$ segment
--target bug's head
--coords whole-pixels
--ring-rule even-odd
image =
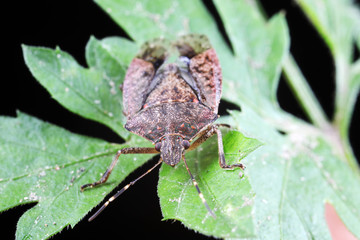
[[[184,153],[184,151],[190,147],[190,145],[189,141],[184,139],[179,135],[175,134],[170,134],[172,135],[167,135],[163,137],[160,141],[155,144],[155,149],[160,152],[160,155],[163,161],[171,166],[174,166],[179,163]]]

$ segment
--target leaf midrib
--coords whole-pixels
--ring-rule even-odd
[[[88,157],[77,160],[75,160],[79,158],[69,155],[64,156],[64,153],[59,153],[46,150],[44,150],[41,148],[20,142],[21,143],[14,141],[4,141],[4,142],[16,144],[18,146],[25,148],[33,149],[33,150],[41,152],[51,156],[56,156],[60,158],[63,158],[70,159],[70,162],[61,164],[61,168],[63,168],[74,165],[78,164],[94,159],[101,157],[110,155],[114,155],[117,151],[118,150],[109,150],[101,152],[96,152],[96,154],[88,156]],[[22,175],[15,176],[8,178],[2,179],[1,178],[0,183],[16,180],[33,175],[39,173],[43,171],[47,171],[56,169],[60,167],[58,164],[56,164],[52,166],[51,165],[46,167],[35,170]]]

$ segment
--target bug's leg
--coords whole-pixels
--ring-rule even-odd
[[[131,186],[135,184],[136,182],[149,173],[159,165],[162,161],[161,157],[160,159],[155,165],[140,176],[128,184],[126,185],[121,189],[113,196],[107,200],[104,204],[95,214],[90,217],[88,221],[92,221],[95,218],[107,207],[109,203],[113,201],[118,197]]]
[[[196,141],[189,147],[188,151],[195,149],[209,138],[215,134],[217,134],[218,142],[219,162],[221,168],[228,169],[232,169],[236,167],[238,167],[244,170],[245,169],[244,165],[240,163],[229,165],[226,163],[225,158],[223,146],[222,135],[221,131],[217,128],[220,126],[226,127],[230,127],[229,125],[223,124],[216,124],[211,126],[207,129],[202,132],[200,132],[200,135]]]
[[[118,151],[113,160],[111,164],[102,176],[100,180],[93,183],[89,183],[81,186],[80,190],[83,191],[87,188],[90,187],[92,187],[91,188],[104,183],[106,182],[116,164],[121,154],[146,154],[144,153],[150,154],[159,153],[153,148],[133,147],[129,147],[131,148],[124,148]]]
[[[220,130],[216,127],[215,130],[216,133],[218,138],[218,145],[219,159],[219,163],[221,167],[221,168],[228,169],[232,169],[236,167],[238,167],[242,169],[243,171],[245,168],[245,167],[242,163],[238,163],[230,165],[227,164],[225,160],[224,150],[223,147],[222,134]]]

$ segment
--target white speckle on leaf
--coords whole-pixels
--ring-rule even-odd
[[[111,88],[110,87],[110,92],[113,96],[114,95],[117,93],[115,85],[115,82],[111,80],[110,79],[109,84]],[[106,77],[108,78],[107,75]]]
[[[40,177],[42,177],[46,176],[46,172],[45,171],[41,171],[39,174]]]
[[[317,155],[313,155],[312,158],[315,162],[318,167],[321,168],[323,167],[322,160],[323,162],[323,158]]]
[[[254,69],[260,69],[264,67],[264,63],[253,59],[252,58],[248,58],[249,65]]]
[[[306,180],[305,177],[301,176],[303,177],[300,177],[300,181],[304,182]]]
[[[110,12],[111,14],[112,10],[111,8],[107,8],[106,10],[109,14]]]
[[[246,197],[248,196],[243,196],[242,199],[244,201],[241,207],[249,206],[253,205],[253,203],[254,199],[252,198]]]
[[[327,180],[331,186],[335,189],[337,189],[338,188],[336,183],[335,180],[330,177],[328,178],[327,179]]]
[[[111,88],[110,91],[111,94],[114,95],[117,93],[116,88]]]
[[[67,86],[65,89],[65,92],[69,92],[69,88]]]
[[[179,204],[180,200],[179,198],[175,198],[173,199],[169,199],[169,202],[178,202]]]
[[[111,112],[109,112],[108,115],[109,117],[113,117],[113,113]]]
[[[58,53],[56,56],[59,60],[61,58],[61,54]]]
[[[102,101],[97,99],[95,100],[94,101],[95,104],[100,104],[101,102]]]
[[[188,18],[184,18],[182,23],[184,31],[184,32],[180,34],[183,35],[186,33],[190,32],[190,28],[189,24],[190,20]]]
[[[229,214],[229,216],[233,214],[235,210],[236,210],[232,204],[227,204],[224,208],[225,211],[228,216]]]
[[[266,204],[269,202],[265,199],[262,199],[262,201],[265,205]]]
[[[280,153],[280,157],[286,160],[289,160],[295,157],[296,155],[296,151],[293,150],[295,149],[291,149],[288,147],[284,147]]]
[[[142,4],[140,2],[136,2],[135,6],[135,10],[134,8],[135,12],[141,11],[144,11]]]

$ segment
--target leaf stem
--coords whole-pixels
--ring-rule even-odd
[[[291,88],[296,97],[304,111],[314,125],[321,129],[328,129],[330,125],[326,115],[320,105],[302,73],[294,59],[290,53],[288,57],[284,62],[283,67],[287,82]]]
[[[335,58],[336,74],[336,87],[335,110],[333,122],[333,126],[337,131],[340,147],[349,166],[360,174],[360,169],[357,161],[352,150],[349,140],[349,129],[357,95],[358,95],[359,87],[360,84],[355,84],[356,76],[352,76],[350,72],[350,64],[341,54],[337,54]],[[354,82],[352,85],[352,79]]]

